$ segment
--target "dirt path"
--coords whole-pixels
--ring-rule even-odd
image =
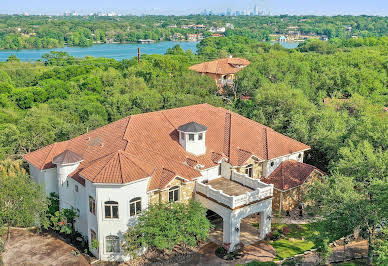
[[[75,256],[71,253],[75,248],[60,240],[48,234],[42,235],[37,234],[24,229],[11,229],[11,236],[5,247],[5,251],[3,255],[3,259],[4,265],[83,265],[90,265],[82,255]]]

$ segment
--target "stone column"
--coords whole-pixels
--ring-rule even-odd
[[[268,207],[262,212],[260,214],[260,238],[263,239],[264,239],[267,234],[271,231],[271,219],[268,218],[271,217],[272,209],[272,201],[273,200],[269,201]]]
[[[237,216],[232,213],[229,216],[223,219],[223,243],[230,243],[230,246],[229,251],[233,251],[236,245],[239,244],[240,238],[240,220]]]

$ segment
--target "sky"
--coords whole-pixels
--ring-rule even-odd
[[[32,14],[48,14],[53,15],[62,14],[67,11],[75,11],[80,14],[88,14],[92,12],[103,12],[114,11],[115,13],[140,15],[145,14],[180,15],[184,15],[198,13],[205,9],[212,10],[217,12],[224,11],[228,8],[235,10],[251,9],[256,4],[259,9],[268,12],[272,15],[284,14],[297,15],[359,15],[363,14],[370,15],[388,16],[388,0],[196,0],[192,1],[178,0],[86,0],[0,0],[0,14],[5,14],[22,13],[26,12]]]

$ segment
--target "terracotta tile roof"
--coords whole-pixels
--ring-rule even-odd
[[[71,151],[81,156],[83,160],[78,168],[69,176],[78,181],[83,177],[93,182],[108,183],[106,182],[120,183],[142,178],[151,172],[149,165],[154,169],[149,185],[149,190],[161,189],[174,178],[178,176],[188,180],[193,180],[201,175],[199,170],[193,168],[197,162],[207,168],[215,166],[222,157],[228,158],[232,165],[242,164],[251,154],[263,160],[270,159],[295,152],[309,149],[309,146],[287,137],[251,120],[223,108],[216,107],[206,104],[202,104],[160,111],[129,116],[117,121],[65,142],[55,143],[26,155],[24,158],[30,163],[41,170],[56,167],[52,163],[53,158],[66,150]],[[179,143],[177,127],[192,121],[207,127],[206,140],[206,155],[197,156],[187,153]]]
[[[208,62],[206,62],[194,65],[190,67],[189,68],[189,69],[197,72],[204,73],[222,74],[223,75],[228,74],[232,74],[236,73],[242,69],[244,67],[250,64],[251,63],[247,60],[242,58],[227,58],[223,59],[220,59]]]
[[[303,184],[311,175],[314,171],[318,171],[320,174],[325,175],[325,173],[315,167],[311,165],[295,161],[296,160],[287,160],[289,161],[284,161],[267,177],[260,180],[268,184],[274,184],[274,188],[284,191],[294,188]]]
[[[80,162],[83,160],[82,156],[79,155],[71,151],[66,149],[66,150],[53,158],[52,163],[55,164],[73,164],[79,162]]]
[[[125,152],[120,150],[120,151],[112,153],[95,161],[81,171],[80,170],[79,175],[89,180],[94,183],[110,183],[123,184],[128,183],[148,177],[152,176],[154,170],[153,166],[143,161],[139,160],[135,157]]]

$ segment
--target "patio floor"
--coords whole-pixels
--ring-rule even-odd
[[[248,223],[243,219],[241,222],[240,227],[240,242],[245,245],[248,245],[257,242],[261,240],[259,234],[259,229],[255,227]],[[221,219],[214,221],[213,224],[216,227],[210,232],[209,236],[209,240],[218,244],[222,244],[223,240],[223,222],[222,217]]]
[[[242,185],[241,184],[222,177],[209,181],[207,184],[211,186],[213,188],[218,190],[222,190],[225,194],[232,196],[236,196],[241,195],[247,192],[251,192],[254,190],[250,188]]]

